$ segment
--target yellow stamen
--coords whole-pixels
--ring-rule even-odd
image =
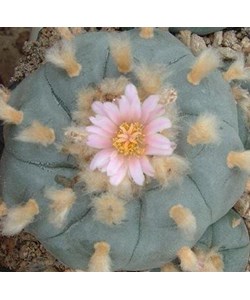
[[[130,123],[125,122],[120,125],[115,137],[113,139],[113,146],[117,149],[118,153],[122,154],[126,156],[130,155],[131,156],[140,156],[144,154],[145,150],[145,146],[144,139],[145,135],[143,133],[143,125],[138,122]]]

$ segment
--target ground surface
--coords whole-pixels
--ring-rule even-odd
[[[28,41],[30,36],[31,28],[0,28],[0,84],[7,86],[17,83],[34,71],[44,60],[44,54],[46,49],[52,45],[61,38],[53,28],[44,28],[40,33],[37,41]],[[30,234],[21,232],[18,236],[8,238],[0,236],[0,272],[3,267],[13,271],[73,271],[68,268],[59,262]],[[189,47],[196,56],[202,49],[208,46],[212,46],[217,48],[226,60],[232,60],[242,53],[246,56],[247,62],[250,66],[250,28],[233,28],[202,37],[186,31],[176,36]],[[250,233],[250,184],[246,187],[246,191],[236,204],[235,208],[243,218]],[[113,31],[115,28],[84,28],[83,31],[87,31],[106,30]],[[246,270],[250,272],[250,262]],[[117,27],[116,30],[121,30]]]

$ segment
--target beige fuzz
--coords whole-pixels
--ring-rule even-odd
[[[94,253],[91,257],[89,262],[88,269],[89,272],[110,272],[111,270],[111,260],[109,255],[110,249],[110,248],[109,244],[103,241],[101,242],[97,242],[94,246]]]
[[[6,103],[3,99],[0,99],[0,120],[1,120],[5,123],[19,125],[23,120],[23,112],[15,109],[7,104]]]
[[[7,207],[5,203],[3,202],[1,202],[0,205],[0,219],[3,215],[4,217],[7,213]]]
[[[176,267],[178,266],[176,266],[172,263],[169,263],[165,264],[165,265],[161,267],[161,272],[177,272],[181,271]]]
[[[41,144],[46,147],[51,144],[54,143],[55,139],[55,134],[54,130],[48,127],[43,125],[38,121],[34,120],[31,125],[20,132],[20,133],[14,138],[23,142],[34,143]]]
[[[147,65],[142,64],[138,66],[137,66],[135,70],[135,73],[138,79],[140,84],[139,91],[140,97],[144,99],[145,98],[151,95],[156,94],[160,94],[163,89],[163,84],[166,77],[166,71],[164,66],[158,65]]]
[[[95,210],[95,219],[105,224],[110,225],[120,224],[124,219],[126,214],[125,206],[125,202],[121,200],[112,194],[110,193],[105,193],[98,197],[93,200],[93,206]]]
[[[119,72],[123,73],[127,73],[131,71],[133,66],[133,60],[130,42],[128,38],[123,36],[121,37],[117,35],[110,38],[110,48],[111,54],[117,66]]]
[[[61,189],[50,188],[50,189],[45,190],[45,197],[51,200],[50,209],[51,207],[51,212],[49,218],[50,222],[56,226],[57,227],[61,227],[65,221],[70,210],[76,199],[76,195],[75,194],[71,188],[67,188]]]
[[[231,168],[237,167],[244,171],[247,171],[245,172],[250,173],[250,150],[246,150],[248,151],[237,152],[233,151],[229,152],[228,156],[227,157],[227,165],[230,169]]]
[[[117,78],[105,78],[98,86],[98,99],[104,101],[113,101],[118,98],[122,95],[124,95],[125,88],[129,82],[127,78],[123,76],[121,76]]]
[[[57,32],[58,32],[63,39],[70,40],[73,38],[73,35],[69,28],[70,27],[56,27]]]
[[[177,225],[185,234],[194,236],[193,235],[195,232],[197,227],[196,220],[191,210],[179,204],[177,205],[172,206],[169,212],[170,217],[172,218]]]
[[[219,140],[219,136],[218,129],[217,120],[216,116],[208,114],[202,114],[204,115],[200,115],[197,119],[192,125],[188,133],[187,140],[187,141],[190,145],[195,146],[198,144],[213,144],[218,142]]]
[[[51,48],[47,50],[45,57],[47,62],[50,62],[60,68],[64,69],[67,73],[69,77],[75,77],[79,75],[82,68],[80,64],[76,61],[75,52],[75,50],[72,43],[68,41],[62,40],[56,44]]]
[[[148,39],[153,38],[154,36],[154,28],[152,27],[141,27],[140,30],[140,34],[139,34],[141,38]]]
[[[6,103],[7,103],[10,97],[10,90],[5,87],[1,85],[0,86],[0,100],[2,100]]]
[[[34,218],[39,212],[39,207],[35,199],[30,199],[23,205],[22,205],[15,207],[10,208],[7,210],[7,214],[3,219],[1,223],[2,223],[2,234],[7,236],[11,236],[19,233],[28,225],[32,222]]]
[[[189,165],[188,161],[184,158],[180,156],[176,155],[173,155],[168,157],[164,157],[156,156],[152,158],[152,164],[155,171],[155,177],[163,187],[166,187],[171,184],[180,182],[184,176],[188,173],[189,169]]]
[[[227,71],[223,73],[223,76],[226,81],[230,82],[233,80],[250,80],[250,68],[245,67],[244,56],[239,56],[239,58],[234,62],[231,65]]]
[[[212,48],[208,48],[204,50],[203,50],[197,58],[190,72],[188,73],[187,78],[188,82],[194,85],[198,85],[203,78],[204,78],[210,73],[215,70],[219,67],[221,63],[221,59],[219,54],[217,50]]]
[[[106,191],[109,184],[109,180],[106,174],[103,173],[99,171],[91,171],[86,168],[81,172],[79,173],[80,181],[84,182],[86,187],[86,190],[90,193],[97,192],[101,192]]]

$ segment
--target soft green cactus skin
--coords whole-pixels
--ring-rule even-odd
[[[211,249],[216,249],[218,253],[222,254],[224,265],[224,272],[242,272],[244,271],[248,261],[250,247],[247,229],[242,218],[233,210],[230,210],[226,215],[213,224],[209,226],[201,238],[195,246],[196,248],[201,249],[205,251],[209,251]],[[233,219],[241,219],[241,223],[237,227],[233,228],[232,223]],[[160,269],[155,269],[151,271],[160,271]],[[179,262],[174,261],[175,264]]]
[[[181,185],[174,185],[165,190],[154,187],[139,199],[135,199],[126,205],[127,212],[126,219],[122,224],[111,227],[94,220],[90,202],[91,196],[82,191],[80,185],[74,188],[78,198],[71,210],[64,226],[58,229],[48,222],[49,202],[44,196],[44,188],[53,186],[61,188],[54,180],[57,174],[72,178],[77,172],[73,159],[58,152],[55,144],[45,148],[36,144],[22,143],[12,138],[35,119],[54,129],[56,134],[56,143],[60,144],[63,138],[63,129],[70,125],[72,112],[76,107],[76,95],[79,90],[93,83],[98,83],[105,77],[115,77],[119,75],[110,53],[107,33],[88,33],[74,39],[77,60],[83,67],[81,74],[75,78],[69,78],[64,71],[50,64],[46,64],[22,82],[12,93],[10,104],[25,113],[24,122],[19,126],[5,126],[5,147],[1,164],[1,193],[9,206],[21,203],[32,197],[37,199],[41,212],[27,230],[32,233],[61,261],[73,268],[86,270],[95,242],[105,240],[111,245],[112,270],[144,270],[158,267],[175,258],[177,249],[185,245],[193,247],[209,226],[226,214],[243,192],[246,178],[246,174],[237,169],[229,169],[226,164],[226,158],[229,151],[244,149],[239,133],[237,110],[229,86],[223,79],[220,72],[216,71],[203,80],[199,86],[191,86],[186,79],[187,73],[195,59],[189,50],[171,34],[156,31],[153,39],[146,40],[139,38],[138,29],[126,32],[130,39],[135,63],[164,64],[168,69],[168,80],[178,91],[177,104],[181,115],[179,143],[176,152],[189,160],[191,165],[191,174],[185,177]],[[209,112],[216,115],[219,121],[220,143],[215,145],[204,145],[191,147],[186,141],[188,127],[200,113]],[[182,234],[168,214],[169,209],[175,204],[180,204],[191,209],[197,221],[197,230],[194,239],[190,240]],[[129,75],[136,84],[134,77]],[[236,237],[231,237],[237,241]]]

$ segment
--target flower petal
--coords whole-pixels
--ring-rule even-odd
[[[122,96],[118,101],[119,108],[120,112],[121,121],[125,121],[130,122],[130,105],[128,99],[124,96]]]
[[[113,135],[110,133],[97,126],[88,126],[87,125],[86,130],[88,133],[93,133],[101,136],[102,137],[104,136],[108,138],[112,138]]]
[[[148,158],[149,157],[144,156],[140,158],[140,162],[142,169],[145,174],[149,176],[154,177],[154,174],[155,172],[152,165],[151,164]]]
[[[147,155],[160,155],[167,156],[172,154],[174,150],[173,148],[165,149],[153,147],[149,145],[150,146],[147,146],[145,153]]]
[[[142,105],[142,110],[141,121],[144,125],[147,121],[149,116],[156,108],[159,100],[159,96],[157,95],[152,95],[145,99]]]
[[[109,163],[107,167],[107,175],[110,176],[114,176],[118,171],[124,163],[124,157],[120,155],[119,156],[117,152],[115,156],[114,154],[110,159]]]
[[[145,177],[144,176],[140,162],[139,158],[131,157],[128,161],[129,172],[134,181],[139,185],[143,185]]]
[[[140,98],[139,100],[138,93],[136,87],[132,84],[131,83],[127,85],[125,89],[125,96],[128,100],[130,104],[134,104],[135,102],[139,102],[140,104]]]
[[[90,134],[88,137],[87,142],[86,142],[88,146],[98,149],[108,148],[112,147],[112,142],[111,138],[102,137],[98,135],[94,134]]]
[[[93,111],[97,114],[104,116],[106,116],[106,114],[104,108],[103,103],[99,101],[95,101],[94,103],[93,101],[92,107],[91,105]]]
[[[108,118],[104,116],[101,116],[97,115],[99,116],[89,118],[92,123],[97,126],[108,132],[112,133],[113,135],[117,130],[117,126]]]
[[[151,112],[150,113],[147,120],[147,123],[149,123],[153,120],[159,117],[160,117],[165,114],[166,111],[165,110],[164,106],[159,104],[160,105],[157,105],[155,109]]]
[[[127,165],[125,162],[114,175],[110,177],[110,183],[115,186],[119,185],[122,181],[126,175],[127,173]]]
[[[108,102],[107,102],[105,103],[104,104],[104,109],[106,114],[112,122],[116,124],[116,125],[120,125],[121,121],[120,111],[119,110],[116,104]]]
[[[157,118],[150,122],[145,128],[145,133],[148,135],[154,134],[155,133],[160,132],[165,129],[171,128],[172,125],[170,120],[168,118],[164,117],[159,117],[161,118]]]
[[[91,161],[90,165],[90,169],[93,170],[95,170],[97,168],[102,168],[104,164],[108,161],[109,161],[110,157],[110,156],[114,150],[115,149],[110,148],[108,149],[106,149],[102,150],[95,154],[95,155]]]
[[[164,136],[160,134],[153,134],[155,135],[150,135],[146,137],[146,143],[150,146],[161,149],[168,149],[172,147],[172,143],[169,139]]]

